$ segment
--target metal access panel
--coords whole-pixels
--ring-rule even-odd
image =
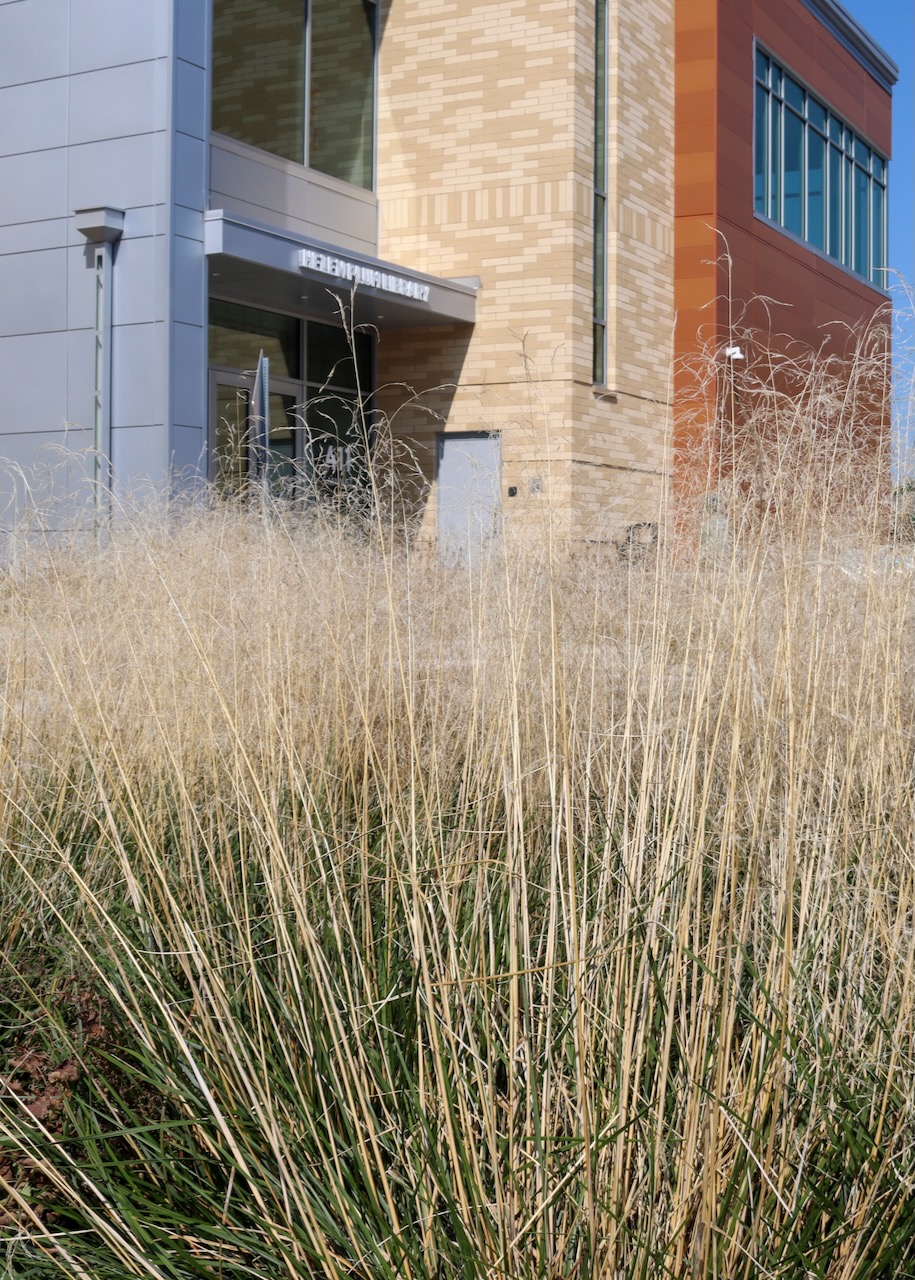
[[[438,438],[437,467],[437,523],[439,556],[445,563],[474,564],[498,542],[500,533],[501,485],[501,453],[499,436],[490,432],[441,434]]]

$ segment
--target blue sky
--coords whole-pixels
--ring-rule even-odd
[[[899,67],[900,77],[894,92],[894,123],[893,152],[890,172],[889,263],[907,284],[909,289],[895,290],[897,307],[894,352],[897,388],[895,406],[897,449],[896,476],[915,476],[915,303],[915,124],[915,7],[912,0],[841,0],[845,8],[890,55]]]
[[[841,0],[845,8],[888,53],[899,66],[901,76],[894,92],[894,129],[890,200],[890,263],[910,284],[915,282],[915,70],[915,6],[911,0]]]

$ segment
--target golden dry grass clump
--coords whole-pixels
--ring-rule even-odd
[[[737,482],[688,555],[662,532],[656,556],[627,566],[613,550],[503,545],[473,567],[443,569],[423,547],[376,538],[288,505],[269,511],[222,505],[115,528],[103,545],[25,546],[0,585],[4,1061],[0,1121],[0,1256],[10,1277],[152,1278],[459,1277],[897,1277],[915,1274],[915,863],[913,559],[889,543],[877,484],[853,530],[820,500],[773,536],[751,484]],[[785,492],[798,514],[799,474]]]

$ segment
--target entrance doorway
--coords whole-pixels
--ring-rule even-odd
[[[253,421],[250,400],[259,353],[268,357],[270,369],[265,477],[270,490],[280,495],[312,494],[337,495],[365,484],[371,443],[371,413],[364,408],[372,389],[373,340],[362,331],[348,335],[344,329],[211,297],[209,333],[210,365],[210,478],[223,493],[239,492],[253,475],[264,425]]]

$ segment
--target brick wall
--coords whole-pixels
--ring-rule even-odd
[[[383,257],[441,276],[481,277],[477,324],[471,332],[383,332],[379,345],[379,383],[408,377],[416,392],[446,386],[396,414],[395,429],[419,444],[420,461],[432,479],[432,446],[437,429],[501,431],[504,509],[507,518],[525,524],[548,512],[572,532],[617,535],[626,524],[655,515],[665,479],[669,352],[672,332],[673,0],[624,0],[612,6],[610,54],[610,363],[613,397],[591,387],[592,223],[594,0],[530,3],[526,0],[465,0],[460,6],[436,0],[418,6],[387,0],[382,7],[378,137],[380,252]],[[401,387],[381,396],[389,410],[404,398]]]

